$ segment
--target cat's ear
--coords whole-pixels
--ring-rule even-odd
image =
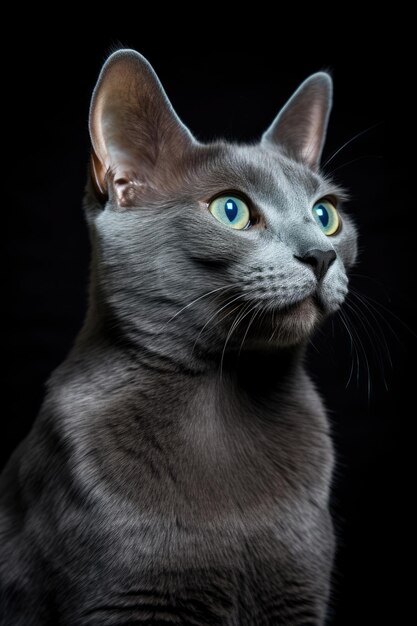
[[[191,134],[175,113],[153,69],[146,59],[134,50],[124,49],[113,53],[104,64],[92,97],[90,111],[89,124],[92,147],[92,174],[96,189],[103,197],[110,194],[110,185],[119,206],[128,206],[133,203],[140,189],[157,185],[155,173],[155,169],[169,167],[169,163],[186,149],[194,141]]]
[[[264,144],[276,146],[291,158],[304,163],[314,170],[318,168],[326,134],[327,127],[332,101],[332,81],[330,75],[324,72],[320,72],[312,75],[304,81],[279,113],[261,139]]]

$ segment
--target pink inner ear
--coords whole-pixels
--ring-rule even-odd
[[[322,105],[317,102],[312,105],[308,115],[309,123],[306,127],[306,131],[304,139],[304,145],[301,152],[302,160],[309,164],[310,166],[315,167],[317,166],[317,158],[320,153],[324,130],[323,121],[323,114]]]
[[[103,171],[103,167],[100,161],[94,151],[93,151],[91,155],[90,163],[92,180],[95,190],[98,195],[105,197],[107,193],[104,187],[104,182],[105,174]]]

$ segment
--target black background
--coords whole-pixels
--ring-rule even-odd
[[[416,317],[410,286],[413,281],[413,231],[408,221],[398,213],[408,198],[397,190],[407,187],[406,163],[390,165],[385,182],[396,203],[394,217],[392,201],[383,202],[383,188],[384,70],[374,49],[350,52],[345,61],[333,45],[313,45],[297,56],[280,41],[260,37],[256,42],[248,35],[231,38],[224,27],[220,32],[161,40],[152,27],[146,36],[129,33],[54,35],[36,32],[19,44],[21,61],[10,55],[2,70],[4,83],[3,150],[6,156],[2,192],[6,222],[3,242],[7,254],[4,309],[8,320],[2,325],[5,366],[4,416],[1,424],[2,462],[27,432],[39,408],[49,373],[63,360],[81,324],[85,309],[89,254],[87,233],[81,206],[89,148],[87,126],[88,103],[98,72],[108,52],[121,44],[138,49],[151,61],[178,113],[199,139],[222,136],[243,141],[257,139],[298,84],[311,72],[330,69],[335,83],[334,105],[323,162],[354,135],[364,132],[336,155],[326,168],[352,194],[347,208],[357,223],[360,235],[360,259],[351,276],[354,289],[372,299],[361,303],[353,296],[348,302],[359,309],[355,315],[346,305],[356,349],[352,352],[349,335],[338,317],[316,335],[310,357],[312,374],[327,401],[338,459],[334,482],[333,509],[339,540],[333,595],[333,625],[377,623],[395,597],[391,585],[399,575],[393,560],[398,549],[398,522],[403,510],[401,491],[404,473],[405,445],[410,435],[410,419],[403,408],[413,399],[415,336],[411,331]]]

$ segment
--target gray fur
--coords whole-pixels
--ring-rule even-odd
[[[122,115],[111,117],[117,136],[96,138],[103,122],[97,110],[97,98],[113,98],[112,92],[95,91],[91,116],[94,175],[86,194],[86,210],[93,250],[90,302],[86,321],[68,358],[51,376],[45,401],[31,433],[13,454],[1,478],[0,513],[1,550],[0,581],[2,622],[11,626],[157,624],[244,626],[324,624],[335,540],[327,505],[334,457],[322,401],[303,367],[304,345],[321,319],[339,308],[347,292],[347,268],[355,261],[357,233],[346,214],[339,234],[326,238],[311,216],[311,206],[323,196],[339,197],[341,192],[312,166],[321,151],[330,103],[330,91],[318,91],[322,108],[312,161],[293,154],[301,139],[287,149],[283,138],[297,134],[281,118],[278,136],[269,133],[259,145],[241,146],[220,142],[201,146],[176,118],[150,66],[134,51],[118,51],[107,62],[99,83],[106,88],[106,69],[117,67],[131,94],[138,93],[140,112],[130,103]],[[261,221],[248,230],[236,231],[216,221],[207,209],[206,201],[223,190],[236,190],[250,199]],[[320,283],[309,266],[295,258],[312,249],[335,250],[337,257]],[[311,94],[297,103],[297,116],[310,114]],[[304,306],[285,309],[305,299]]]

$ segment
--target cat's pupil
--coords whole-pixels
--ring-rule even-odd
[[[316,210],[316,213],[323,227],[327,227],[329,222],[329,213],[325,207],[323,206],[325,205],[319,205]]]
[[[234,220],[238,212],[238,208],[236,202],[233,201],[235,200],[229,199],[225,202],[225,212],[227,216],[231,223]]]

